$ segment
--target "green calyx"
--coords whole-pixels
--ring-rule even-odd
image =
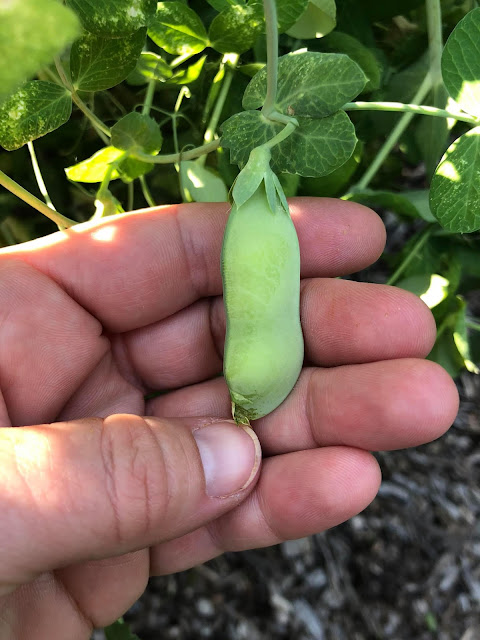
[[[271,153],[269,149],[263,146],[259,146],[251,151],[248,162],[238,176],[232,190],[232,195],[233,203],[239,208],[248,201],[256,192],[264,182],[264,186],[268,204],[272,212],[276,211],[279,204],[288,214],[289,210],[287,201],[279,180],[270,167]]]

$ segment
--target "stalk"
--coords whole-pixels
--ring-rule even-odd
[[[377,155],[369,168],[355,187],[359,189],[366,189],[388,156],[395,145],[401,137],[411,121],[415,113],[411,111],[404,113],[379,151]],[[412,102],[415,104],[421,103],[428,94],[432,86],[432,82],[430,74],[428,73],[414,97]]]
[[[52,209],[1,171],[0,172],[0,184],[19,198],[57,224],[60,230],[63,230],[73,226],[78,223],[66,217]]]

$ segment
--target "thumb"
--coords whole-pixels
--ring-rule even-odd
[[[259,441],[251,429],[238,427],[232,422],[193,418],[160,420],[129,415],[114,415],[104,419],[96,418],[31,427],[0,429],[0,588],[4,593],[29,580],[39,573],[82,561],[121,554],[180,536],[218,517],[238,504],[251,489],[258,474],[261,456]]]

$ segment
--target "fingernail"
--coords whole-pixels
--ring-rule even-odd
[[[259,442],[253,431],[247,427],[243,428],[231,423],[217,423],[194,431],[194,435],[200,455],[205,475],[207,495],[211,497],[226,497],[245,489],[255,478],[261,459],[261,451]]]

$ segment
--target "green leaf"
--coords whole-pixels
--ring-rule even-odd
[[[172,84],[187,85],[192,83],[199,78],[204,67],[207,55],[202,57],[194,63],[190,65],[185,69],[181,69],[170,77],[167,82]]]
[[[310,0],[305,12],[288,32],[289,36],[299,39],[307,39],[320,38],[331,32],[335,28],[336,22],[336,7],[335,0]]]
[[[208,44],[208,40],[204,25],[199,17],[194,11],[184,4],[172,1],[173,2],[158,2],[157,11],[148,31],[150,38],[160,47],[172,55],[194,55],[203,51]]]
[[[112,146],[108,146],[100,150],[90,157],[75,165],[69,167],[65,169],[66,174],[69,180],[76,182],[91,183],[97,183],[102,182],[108,170],[111,163],[117,161],[125,152]],[[112,180],[120,178],[118,171],[114,169],[111,176]]]
[[[54,57],[80,34],[80,24],[75,14],[55,0],[2,0],[0,4],[0,104],[26,80],[33,76],[41,67],[52,62]]]
[[[252,3],[248,5],[235,4],[215,17],[210,26],[209,32],[208,36],[212,47],[217,51],[224,53],[235,53],[240,54],[249,50],[254,44],[258,36],[262,31],[264,25],[263,6],[258,3]]]
[[[137,61],[135,69],[131,72],[127,78],[127,83],[134,85],[141,85],[146,83],[151,80],[163,83],[172,77],[173,73],[170,67],[164,59],[158,54],[151,52],[142,52]]]
[[[454,340],[453,331],[450,329],[446,329],[437,340],[431,352],[428,356],[429,360],[436,362],[442,366],[447,371],[451,377],[456,378],[464,367],[464,360],[459,352]]]
[[[305,12],[309,4],[309,0],[276,0],[278,25],[279,33],[283,33],[293,26]]]
[[[419,217],[428,222],[436,222],[436,219],[431,212],[429,198],[430,193],[428,189],[423,189],[419,190],[412,190],[402,191],[402,196],[408,200],[415,208]]]
[[[106,640],[140,640],[138,636],[132,633],[127,623],[124,622],[122,617],[113,624],[109,626],[104,629]]]
[[[368,81],[363,90],[365,92],[369,92],[378,89],[380,85],[382,70],[377,58],[371,49],[362,44],[359,40],[348,34],[336,30],[315,43],[315,47],[325,52],[329,52],[342,53],[348,55],[351,59],[357,63],[364,73]]]
[[[245,75],[251,78],[254,76],[265,67],[265,63],[251,63],[242,65],[237,69]]]
[[[457,297],[460,305],[460,309],[457,315],[453,331],[453,336],[455,344],[464,362],[464,364],[468,371],[479,374],[480,370],[478,367],[472,360],[469,340],[466,322],[466,316],[467,306],[463,298]]]
[[[0,108],[0,144],[8,151],[12,151],[21,147],[27,143],[45,135],[63,125],[70,117],[72,109],[71,95],[65,88],[53,83],[35,80],[27,83],[12,95]]]
[[[128,157],[119,163],[118,173],[123,182],[128,184],[141,176],[146,174],[153,170],[156,165],[142,161],[135,158]]]
[[[326,176],[314,178],[304,178],[301,182],[301,186],[300,195],[304,195],[318,197],[334,197],[345,191],[344,189],[359,166],[361,161],[363,150],[363,143],[358,141],[354,151],[350,158],[340,167]]]
[[[229,8],[232,4],[231,0],[207,0],[207,1],[213,8],[219,12]]]
[[[93,34],[117,38],[132,34],[141,28],[148,26],[155,13],[156,0],[66,0],[67,5],[71,6],[79,16],[86,30]]]
[[[437,306],[447,298],[450,292],[450,284],[449,280],[438,274],[419,274],[403,279],[398,283],[398,287],[411,292],[420,297],[425,304],[431,309]]]
[[[155,120],[147,115],[136,112],[131,112],[125,116],[114,125],[111,130],[111,138],[112,146],[123,151],[131,152],[137,150],[154,155],[160,151],[163,139],[161,132]]]
[[[455,233],[469,233],[480,229],[480,127],[475,127],[460,137],[450,146],[438,167],[432,181],[430,196],[430,206],[434,215],[443,227]]]
[[[146,40],[146,30],[142,28],[132,35],[116,39],[88,34],[75,42],[71,48],[70,65],[73,83],[77,90],[92,91],[100,91],[108,89],[120,83],[134,70]]]
[[[467,112],[473,115],[480,116],[480,8],[476,8],[468,13],[457,25],[448,39],[442,55],[442,73],[446,88],[454,100]]]
[[[352,154],[357,141],[353,125],[345,112],[339,111],[331,116],[319,119],[298,118],[299,126],[293,134],[272,149],[272,169],[277,173],[296,173],[305,177],[316,177],[328,174],[344,164]],[[245,165],[253,148],[265,143],[280,131],[284,125],[269,121],[263,117],[259,111],[245,111],[230,118],[222,125],[222,145],[230,149],[231,162],[237,163],[241,166]]]
[[[186,196],[187,201],[204,202],[228,202],[228,192],[224,182],[216,173],[209,168],[204,166],[198,161],[182,161],[180,164],[180,179],[182,189]]]
[[[352,192],[345,195],[342,199],[353,201],[368,206],[386,209],[402,217],[413,219],[418,218],[422,218],[430,222],[437,222],[431,213],[428,201],[428,191],[409,191],[400,193],[384,190],[364,189],[360,191],[352,190]]]
[[[298,117],[322,118],[339,110],[343,105],[356,97],[365,86],[366,78],[359,66],[346,55],[314,52],[305,52],[297,54],[288,54],[279,59],[278,89],[275,107],[281,113]],[[267,85],[267,70],[264,68],[254,76],[246,89],[243,100],[244,109],[249,110],[256,109],[262,106],[265,100]]]

